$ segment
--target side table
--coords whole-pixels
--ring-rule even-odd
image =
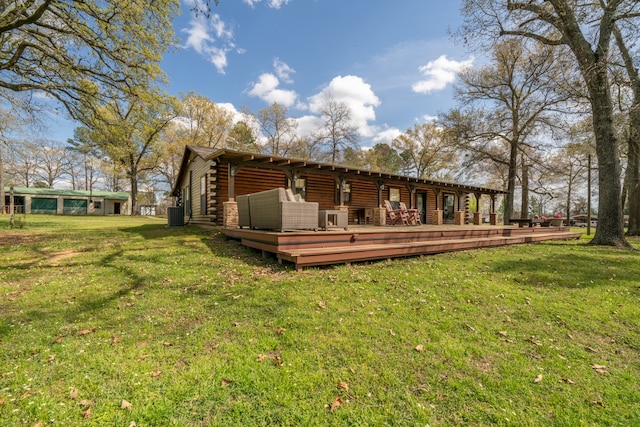
[[[330,228],[344,228],[344,230],[348,230],[348,216],[347,211],[335,210],[318,210],[318,223],[320,229],[327,230]]]

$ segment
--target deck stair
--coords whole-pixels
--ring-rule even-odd
[[[568,227],[530,228],[498,227],[469,227],[468,228],[454,227],[414,227],[410,228],[388,227],[352,227],[349,231],[311,232],[294,232],[282,233],[240,229],[223,229],[222,231],[227,237],[239,239],[243,245],[263,251],[263,255],[270,253],[274,254],[280,262],[292,262],[299,271],[303,267],[422,255],[464,250],[555,240],[578,239],[582,233],[571,232]]]

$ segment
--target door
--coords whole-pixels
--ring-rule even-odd
[[[87,215],[87,209],[88,205],[87,200],[83,199],[63,199],[63,213],[66,215]]]
[[[421,220],[422,224],[426,224],[427,204],[427,193],[425,192],[417,192],[416,197],[416,206],[418,210]]]
[[[455,216],[455,210],[454,206],[455,200],[455,196],[452,194],[443,194],[443,219],[445,223],[450,223],[454,222]]]
[[[114,205],[114,214],[116,215],[120,215],[121,211],[121,203],[119,202],[115,202]]]

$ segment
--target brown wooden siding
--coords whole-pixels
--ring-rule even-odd
[[[229,200],[228,164],[223,162],[205,161],[200,157],[194,156],[180,184],[180,190],[187,185],[190,173],[192,174],[191,193],[192,221],[223,224],[223,203]],[[253,167],[240,167],[236,173],[234,181],[234,196],[257,192],[279,187],[286,187],[288,183],[286,172],[273,169],[261,169]],[[336,199],[336,181],[333,176],[319,173],[314,174],[307,171],[298,177],[306,179],[306,201],[319,202],[319,209],[334,209],[338,203]],[[356,179],[351,177],[347,181],[351,186],[351,200],[346,204],[349,208],[349,224],[357,223],[358,215],[361,209],[378,207],[378,190],[374,181],[369,179]],[[412,201],[409,189],[404,183],[386,183],[382,193],[382,200],[389,199],[389,188],[396,188],[400,189],[400,200],[412,207],[416,206],[415,193]],[[432,223],[432,213],[436,207],[436,193],[433,187],[415,185],[416,191],[427,193],[426,224]],[[207,204],[206,213],[202,214],[200,207],[200,179],[204,174],[206,178]],[[437,206],[442,209],[442,191]],[[456,209],[458,194],[456,193]]]

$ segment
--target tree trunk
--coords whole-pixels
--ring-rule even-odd
[[[137,198],[138,194],[137,181],[137,176],[135,173],[131,173],[130,177],[131,195],[131,216],[136,216],[137,214],[137,208],[138,202]]]
[[[569,171],[569,179],[567,191],[566,204],[566,214],[567,221],[570,221],[571,217],[570,215],[571,211],[571,204],[572,190],[574,177],[573,174],[573,166],[571,163],[569,166],[570,170]]]
[[[529,185],[528,170],[528,166],[525,162],[525,159],[523,158],[522,168],[521,175],[522,173],[521,183],[522,191],[521,200],[522,212],[521,217],[526,219],[529,215]]]
[[[513,218],[513,212],[515,189],[517,169],[517,157],[518,149],[517,144],[512,141],[511,141],[510,148],[511,146],[509,165],[507,188],[507,192],[505,200],[504,213],[504,220],[507,224],[509,219]]]
[[[630,132],[628,144],[628,164],[626,177],[627,187],[626,185],[629,207],[629,223],[626,236],[640,236],[640,99],[632,107],[629,114],[630,118]]]
[[[5,213],[5,202],[4,181],[4,175],[3,150],[1,144],[0,146],[0,215]]]
[[[624,236],[623,219],[623,212],[621,204],[621,171],[617,139],[613,127],[612,107],[607,70],[606,61],[603,60],[595,64],[591,63],[589,68],[583,71],[589,91],[593,114],[593,127],[595,132],[596,152],[598,159],[599,172],[598,179],[599,194],[598,213],[598,224],[594,237],[590,243],[597,245],[609,245],[619,247],[630,247]]]

